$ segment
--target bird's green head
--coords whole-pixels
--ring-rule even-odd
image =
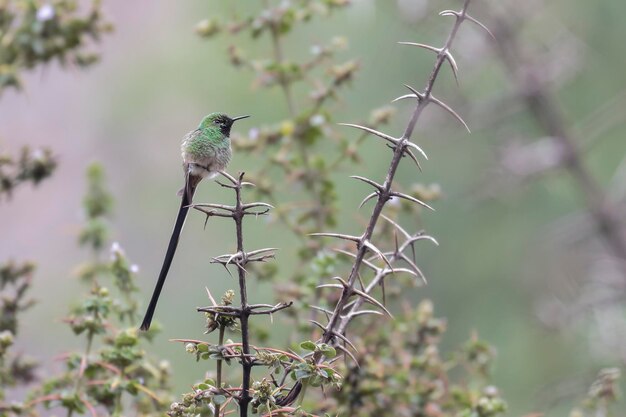
[[[250,116],[241,116],[232,118],[227,115],[223,113],[215,112],[217,113],[212,113],[204,117],[199,126],[199,129],[203,130],[218,131],[223,135],[227,137],[230,135],[231,128],[235,121],[241,119],[249,117]]]

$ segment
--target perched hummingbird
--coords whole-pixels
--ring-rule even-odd
[[[185,183],[183,188],[178,192],[181,197],[181,203],[160,273],[147,310],[140,328],[142,330],[148,330],[150,326],[157,302],[176,250],[180,234],[196,188],[199,182],[204,178],[212,178],[226,168],[231,159],[232,151],[229,137],[232,125],[237,120],[249,117],[243,116],[232,118],[222,113],[212,113],[203,118],[198,128],[188,133],[183,140],[181,146]]]

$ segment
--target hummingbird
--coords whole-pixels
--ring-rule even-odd
[[[196,187],[203,178],[213,178],[226,168],[231,159],[232,151],[229,135],[235,121],[250,117],[246,115],[232,118],[222,113],[211,113],[203,118],[199,126],[184,137],[181,147],[185,180],[184,186],[178,193],[181,197],[181,203],[158,279],[140,329],[145,331],[149,329],[158,300],[178,244],[179,237],[185,222],[186,216],[189,210]]]

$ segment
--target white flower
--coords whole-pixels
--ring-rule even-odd
[[[309,122],[311,126],[319,126],[325,123],[326,120],[324,116],[320,114],[315,114],[310,118]]]
[[[118,242],[113,242],[110,249],[111,256],[111,261],[115,261],[120,258],[124,256],[124,252],[121,246]]]
[[[255,141],[258,139],[260,132],[258,128],[251,128],[248,133],[248,136],[251,141]]]
[[[40,148],[37,148],[31,152],[31,156],[33,160],[39,161],[43,161],[45,159],[45,155],[44,151]]]
[[[55,16],[55,10],[53,6],[49,4],[44,4],[37,10],[36,17],[37,20],[43,22],[48,21],[54,18]]]
[[[130,271],[135,274],[139,272],[140,269],[138,265],[136,264],[132,264],[130,267]]]

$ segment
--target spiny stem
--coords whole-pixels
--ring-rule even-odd
[[[353,294],[352,288],[357,278],[367,250],[364,242],[371,239],[375,227],[382,211],[391,194],[391,188],[397,169],[406,149],[407,144],[413,133],[416,124],[423,110],[429,103],[428,99],[419,100],[402,137],[395,149],[390,164],[382,189],[379,193],[378,198],[365,231],[357,245],[358,250],[348,280],[348,287],[343,289],[340,299],[337,303],[327,326],[327,330],[323,338],[323,343],[328,343],[335,337],[334,333],[338,330],[341,314]],[[442,65],[446,58],[445,53],[439,53],[423,91],[424,97],[427,98],[431,93]],[[459,17],[455,22],[441,51],[447,51],[451,45],[463,20]],[[470,0],[465,0],[460,16],[465,16]],[[320,361],[323,356],[318,354],[315,360]]]
[[[250,353],[249,334],[249,318],[250,312],[248,303],[247,290],[245,271],[242,266],[237,268],[240,296],[240,319],[242,339],[242,352],[241,356],[242,374],[242,389],[241,394],[238,400],[241,417],[247,417],[248,410],[248,406],[251,400],[250,393],[249,394],[252,364],[249,358]],[[235,188],[236,202],[233,218],[236,226],[237,251],[244,254],[243,235],[243,223],[244,211],[241,196],[242,178],[244,173],[240,174]]]

